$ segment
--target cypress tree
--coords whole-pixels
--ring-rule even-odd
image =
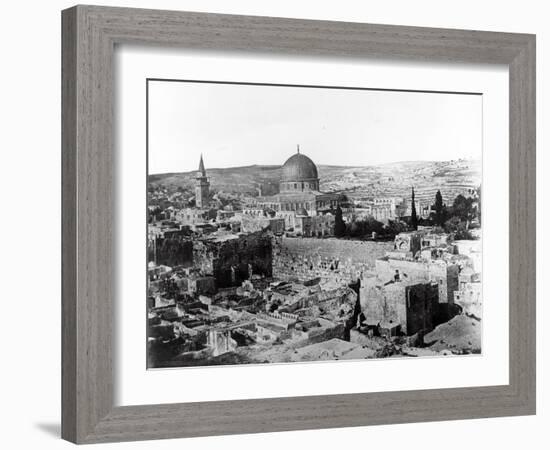
[[[442,226],[444,222],[444,218],[443,209],[443,207],[444,209],[442,196],[440,190],[438,190],[435,197],[435,221],[436,225],[441,226]]]
[[[416,210],[415,201],[414,186],[412,189],[411,210],[411,218],[410,222],[411,226],[414,230],[417,230],[418,226],[418,220]]]
[[[346,226],[343,220],[342,210],[340,206],[338,204],[338,206],[335,213],[335,236],[340,237],[345,236]]]

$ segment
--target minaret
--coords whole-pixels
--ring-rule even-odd
[[[209,192],[209,188],[210,184],[207,179],[206,172],[203,161],[202,154],[201,154],[198,171],[196,179],[195,190],[195,199],[196,207],[202,209],[208,206]]]

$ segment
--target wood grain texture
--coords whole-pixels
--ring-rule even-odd
[[[535,413],[535,39],[533,35],[318,21],[86,6],[78,6],[62,12],[62,83],[63,264],[62,299],[63,394],[62,435],[67,440],[82,443],[262,432],[530,414]],[[112,339],[114,302],[113,219],[114,198],[113,161],[116,156],[113,141],[113,46],[119,43],[137,43],[211,50],[323,56],[334,58],[382,58],[500,64],[508,64],[510,75],[510,384],[502,386],[285,398],[121,407],[113,407]]]
[[[76,281],[76,268],[77,264],[76,251],[76,146],[76,79],[76,10],[72,9],[62,15],[62,34],[64,38],[62,44],[62,198],[62,436],[72,441],[76,440],[76,362],[77,358],[76,343],[76,310],[77,304]]]

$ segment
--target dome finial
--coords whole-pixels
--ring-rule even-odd
[[[297,152],[299,155],[300,151],[300,146],[301,145],[297,144]]]

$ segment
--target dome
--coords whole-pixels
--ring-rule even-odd
[[[314,180],[318,180],[318,174],[316,165],[310,158],[300,153],[297,153],[292,156],[284,163],[283,168],[282,181],[291,181]]]
[[[296,213],[296,216],[308,216],[308,214],[304,207],[300,208],[299,208]]]

